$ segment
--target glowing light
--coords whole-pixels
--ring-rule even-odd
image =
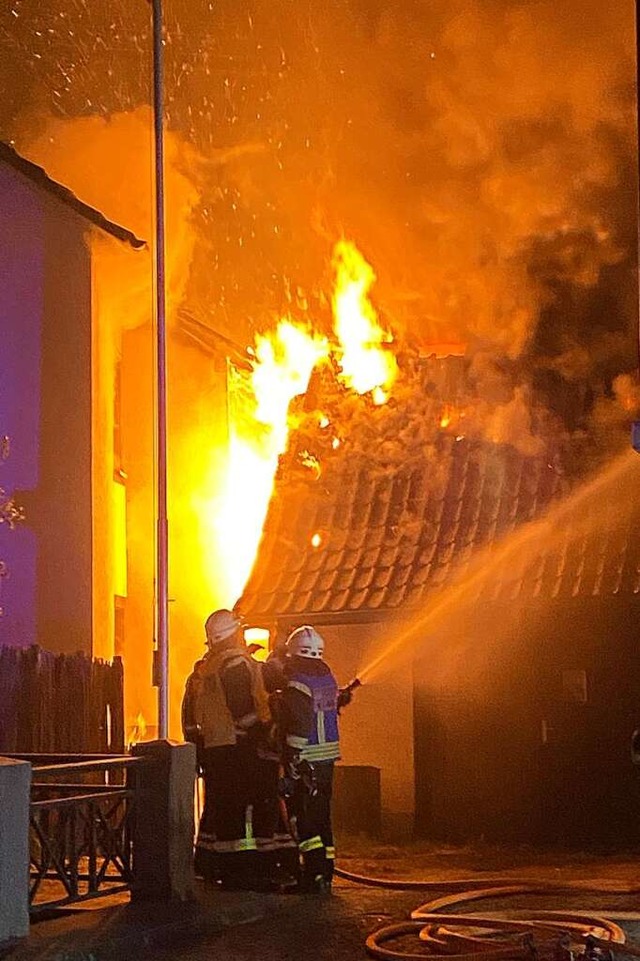
[[[339,438],[335,436],[332,440],[332,448],[335,450],[340,446],[341,442]]]
[[[134,725],[131,731],[129,739],[129,744],[135,744],[144,741],[147,734],[147,726],[146,721],[142,712],[139,712],[135,718]]]
[[[276,330],[256,337],[250,386],[253,402],[231,426],[226,477],[222,497],[210,503],[209,510],[212,525],[216,528],[216,540],[227,545],[225,577],[229,584],[229,596],[236,598],[242,592],[255,558],[272,490],[279,456],[286,448],[289,425],[289,406],[293,398],[306,392],[313,368],[328,355],[328,340],[287,318],[281,320]],[[320,465],[316,457],[307,451],[304,463],[319,476]]]
[[[340,343],[339,355],[341,370],[340,376],[346,384],[361,394],[392,385],[397,375],[396,357],[382,345],[391,343],[393,338],[379,325],[376,311],[369,298],[369,291],[375,280],[375,272],[352,242],[341,240],[334,247],[333,265],[336,275],[335,289],[332,300],[335,331]],[[379,393],[375,403],[384,403],[387,398]]]
[[[325,415],[320,415],[319,421],[319,425],[321,429],[324,429],[329,426],[330,422],[329,418]]]
[[[322,471],[320,463],[317,457],[306,449],[300,453],[300,458],[303,465],[311,470],[315,474],[316,478],[320,477]]]
[[[255,352],[256,360],[252,381],[257,403],[255,415],[258,421],[270,427],[274,434],[279,453],[283,452],[286,445],[288,408],[293,397],[305,393],[313,370],[317,363],[328,355],[328,340],[286,318],[281,321],[275,333],[257,335]]]
[[[248,628],[244,630],[245,643],[250,650],[252,656],[256,661],[263,662],[267,659],[269,652],[269,642],[270,634],[269,630],[261,628]]]
[[[311,540],[311,544],[314,548],[318,548],[322,542],[322,539],[319,533],[315,533],[312,537]]]

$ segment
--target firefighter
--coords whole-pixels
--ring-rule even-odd
[[[254,811],[254,824],[259,854],[260,868],[266,890],[288,891],[293,889],[298,881],[298,854],[297,845],[290,833],[285,799],[281,796],[281,787],[283,770],[281,761],[282,751],[281,729],[282,695],[286,680],[281,659],[273,657],[273,652],[266,661],[260,663],[263,681],[268,696],[272,725],[269,740],[261,745],[258,751],[258,789]]]
[[[292,785],[289,806],[290,818],[297,837],[301,862],[300,891],[312,893],[330,893],[334,869],[335,852],[331,818],[331,807],[334,766],[340,755],[338,720],[338,709],[350,701],[350,692],[341,692],[334,676],[324,659],[324,640],[313,627],[305,625],[298,628],[289,635],[286,645],[287,655],[285,666],[286,684],[283,693],[282,718],[287,772]]]
[[[261,887],[261,876],[253,817],[259,780],[258,753],[270,730],[271,722],[267,696],[258,664],[251,658],[245,646],[239,618],[228,609],[212,612],[205,624],[207,654],[196,663],[187,682],[182,706],[183,736],[196,744],[205,787],[205,800],[196,843],[195,861],[196,873],[206,878],[219,881],[224,888],[243,889]]]

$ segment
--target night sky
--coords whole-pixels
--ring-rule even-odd
[[[228,334],[269,326],[275,314],[288,309],[303,320],[309,309],[317,326],[328,324],[331,247],[342,234],[356,242],[378,273],[377,304],[396,334],[424,345],[457,339],[469,345],[477,377],[499,392],[523,383],[558,409],[570,430],[579,429],[585,404],[590,412],[613,396],[614,377],[635,367],[636,143],[634,89],[634,8],[631,2],[603,6],[591,0],[534,3],[405,0],[392,6],[377,0],[166,0],[167,126],[184,149],[184,172],[195,184],[199,199],[192,221],[198,238],[189,268],[187,300],[206,322]],[[54,124],[89,117],[111,118],[149,103],[151,86],[150,5],[145,1],[13,0],[0,10],[0,136],[29,156],[29,144]],[[579,402],[566,401],[566,386],[578,385]]]

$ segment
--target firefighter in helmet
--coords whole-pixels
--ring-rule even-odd
[[[187,682],[182,705],[183,736],[197,745],[199,763],[205,782],[205,800],[196,843],[195,861],[196,873],[219,882],[226,888],[247,889],[260,886],[260,867],[252,820],[257,779],[256,767],[259,746],[268,735],[271,723],[267,697],[259,667],[247,652],[239,618],[229,610],[223,609],[212,612],[205,624],[207,652],[196,664]]]
[[[294,630],[287,639],[285,670],[286,683],[283,691],[282,720],[286,766],[293,786],[289,802],[289,816],[297,837],[301,861],[301,891],[330,894],[334,868],[335,852],[331,816],[334,765],[340,756],[338,721],[338,710],[352,698],[348,689],[341,691],[331,670],[324,660],[324,639],[313,627],[305,625]]]

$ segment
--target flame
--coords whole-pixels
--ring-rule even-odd
[[[249,351],[253,359],[250,387],[251,401],[230,424],[227,473],[222,498],[211,501],[209,511],[217,542],[227,544],[224,575],[229,598],[235,599],[241,594],[254,561],[272,490],[279,457],[286,449],[290,420],[289,406],[294,397],[305,394],[314,368],[332,355],[339,359],[341,379],[359,394],[370,393],[374,405],[387,403],[389,389],[397,374],[396,359],[388,347],[394,339],[380,327],[368,294],[376,275],[354,244],[342,239],[334,247],[335,287],[332,300],[335,330],[340,343],[331,343],[308,324],[297,322],[289,317],[282,318],[274,331],[256,335],[254,346]],[[301,452],[301,461],[318,478],[321,473],[321,465],[315,454],[307,450]],[[330,417],[322,411],[317,414],[320,429],[330,427]],[[323,539],[315,534],[311,544],[317,548]],[[335,436],[331,443],[334,450],[340,446],[341,440]]]
[[[244,637],[245,643],[251,654],[254,659],[259,662],[265,662],[269,654],[269,644],[270,634],[269,630],[261,628],[248,628],[244,630]]]
[[[325,338],[288,319],[280,320],[275,334],[257,335],[255,353],[256,360],[252,381],[257,404],[255,416],[259,422],[270,427],[273,433],[273,439],[278,455],[285,450],[288,431],[287,415],[290,402],[294,397],[305,393],[313,370],[318,362],[328,356],[328,342]]]
[[[257,335],[252,353],[254,359],[250,382],[252,401],[248,408],[241,409],[230,425],[226,479],[222,499],[210,503],[210,516],[219,541],[228,545],[226,560],[229,598],[234,599],[240,595],[251,570],[271,495],[279,456],[286,448],[289,425],[289,406],[294,397],[305,394],[314,367],[329,355],[328,340],[305,326],[284,317],[274,331]],[[318,461],[308,464],[320,473]]]
[[[397,375],[396,357],[382,346],[391,343],[393,339],[379,324],[376,311],[369,298],[369,291],[376,279],[375,273],[354,244],[342,239],[334,247],[333,264],[336,275],[336,283],[332,301],[335,331],[341,346],[340,354],[341,378],[359,394],[391,386]],[[386,393],[379,390],[373,399],[376,404],[386,403]]]
[[[134,724],[130,734],[129,741],[130,744],[135,744],[144,741],[147,734],[147,724],[143,714],[140,710],[135,718]]]

